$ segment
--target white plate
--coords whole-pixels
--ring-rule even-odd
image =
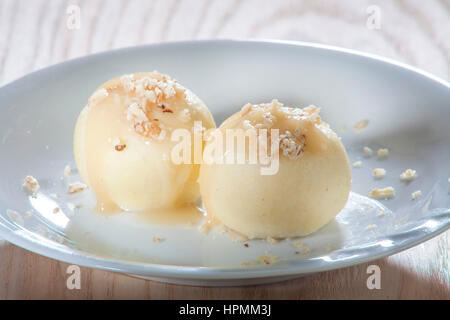
[[[15,244],[37,253],[74,264],[126,273],[142,277],[177,283],[201,285],[231,285],[264,283],[361,263],[403,250],[426,240],[449,228],[450,222],[450,125],[450,93],[449,84],[419,70],[381,58],[348,50],[306,43],[258,41],[200,41],[136,47],[98,54],[66,62],[31,74],[0,89],[1,116],[0,121],[0,235]],[[361,169],[353,169],[353,192],[347,206],[334,221],[313,235],[298,240],[311,250],[308,254],[295,254],[301,250],[288,241],[272,244],[262,241],[250,241],[248,247],[214,231],[207,235],[201,234],[196,228],[155,226],[138,223],[130,213],[106,218],[92,212],[93,197],[88,190],[82,197],[66,195],[66,183],[80,179],[75,173],[68,179],[61,179],[65,165],[69,162],[73,168],[72,139],[74,124],[88,97],[99,84],[121,74],[155,69],[172,76],[199,95],[209,107],[219,123],[247,102],[258,103],[277,98],[286,105],[299,106],[314,104],[322,108],[322,116],[341,136],[348,150],[351,162],[361,159],[363,163]],[[395,199],[378,202],[365,197],[373,187],[389,186],[396,187]],[[37,198],[28,197],[22,190],[23,178],[28,174],[37,177],[42,186]],[[389,159],[363,158],[362,148],[366,145],[372,148],[387,147],[390,151]],[[276,255],[278,260],[274,264],[243,267],[241,262],[257,260],[260,255]],[[420,176],[408,185],[399,181],[399,174],[406,168],[415,168]],[[370,173],[376,166],[387,169],[387,176],[381,180],[374,180]],[[353,129],[353,124],[364,119],[369,119],[369,126],[359,132]],[[65,203],[69,201],[83,206],[73,214]],[[421,189],[423,196],[411,201],[411,192]],[[163,243],[152,243],[153,235],[165,238]],[[56,205],[63,209],[57,214],[52,213]],[[367,230],[368,225],[377,225],[375,229]],[[52,193],[59,194],[58,200],[51,197]]]

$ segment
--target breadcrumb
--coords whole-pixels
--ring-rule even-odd
[[[421,196],[422,196],[422,194],[421,190],[416,190],[418,191],[413,192],[411,195],[412,200],[414,200]]]
[[[361,168],[362,164],[362,161],[356,161],[351,165],[355,168]]]
[[[70,194],[74,194],[83,191],[87,188],[87,185],[84,184],[80,182],[77,182],[69,184],[68,189],[68,193]]]
[[[40,188],[40,186],[37,180],[37,179],[32,176],[26,176],[24,180],[23,187],[29,192],[34,195]]]
[[[373,170],[373,174],[374,178],[378,179],[382,179],[386,174],[386,170],[382,168],[376,168]]]
[[[371,157],[373,153],[373,150],[370,148],[366,146],[363,149],[364,155],[367,157]]]
[[[277,256],[273,256],[275,255],[271,256],[260,256],[258,259],[259,263],[263,263],[267,265],[271,264],[275,262],[276,262],[277,258]]]
[[[403,181],[409,182],[415,180],[417,176],[417,172],[416,171],[411,169],[407,169],[407,170],[400,174],[400,179]]]
[[[375,188],[370,192],[369,196],[376,199],[390,199],[394,197],[395,195],[395,190],[393,187],[389,186],[390,187],[382,188]]]

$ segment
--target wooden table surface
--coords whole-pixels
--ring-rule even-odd
[[[89,0],[82,1],[46,0],[0,0],[0,86],[33,71],[72,58],[115,48],[168,41],[222,38],[271,38],[310,41],[336,45],[383,55],[421,68],[447,80],[450,76],[450,0],[406,1],[342,1],[205,0],[133,0]],[[449,230],[433,239],[406,251],[371,263],[379,265],[381,272],[381,290],[369,290],[366,285],[366,264],[269,285],[221,288],[177,286],[132,278],[128,276],[81,267],[81,290],[67,290],[67,264],[37,255],[0,240],[0,299],[111,298],[162,299],[168,298],[189,299],[199,298],[210,299],[274,299],[385,298],[400,299],[413,298],[450,299]],[[80,10],[80,26],[76,20],[76,12],[66,13],[74,3]]]

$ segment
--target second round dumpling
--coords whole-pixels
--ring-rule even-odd
[[[346,204],[350,192],[351,178],[349,162],[345,149],[338,137],[320,117],[318,108],[312,106],[301,109],[285,107],[275,100],[270,103],[257,105],[247,104],[238,112],[226,120],[219,128],[225,143],[231,130],[268,130],[268,139],[275,139],[270,133],[272,129],[279,129],[279,166],[274,174],[261,174],[261,164],[252,164],[248,162],[250,150],[261,149],[261,139],[249,140],[249,145],[241,151],[237,150],[237,156],[244,151],[245,164],[227,164],[228,157],[234,153],[225,151],[217,159],[225,159],[224,164],[216,163],[202,164],[200,174],[200,190],[205,207],[209,214],[217,218],[226,226],[251,238],[304,236],[317,230],[333,219]],[[214,138],[204,147],[206,153]],[[271,142],[265,143],[270,149]]]

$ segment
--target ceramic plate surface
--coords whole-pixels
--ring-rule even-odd
[[[141,277],[177,283],[200,285],[234,285],[270,282],[361,263],[401,251],[426,240],[450,227],[450,87],[448,83],[416,69],[381,58],[348,50],[306,43],[266,41],[200,41],[144,46],[102,53],[70,61],[36,72],[0,88],[0,236],[17,245],[45,256],[75,264],[125,273]],[[94,198],[90,191],[71,196],[66,193],[68,183],[81,180],[76,172],[66,179],[62,173],[67,163],[74,167],[72,148],[73,129],[78,115],[90,95],[100,84],[113,77],[127,73],[156,70],[170,75],[197,94],[209,107],[218,124],[246,103],[261,103],[276,98],[286,105],[303,107],[312,104],[321,107],[321,115],[342,138],[351,162],[362,160],[362,168],[352,168],[353,179],[351,199],[335,220],[311,236],[272,244],[265,241],[249,241],[247,247],[214,230],[207,235],[200,233],[196,227],[173,227],[156,226],[140,222],[133,213],[104,217],[93,212]],[[378,201],[366,197],[373,188],[393,186],[396,191],[395,199]],[[41,189],[34,199],[21,190],[25,175],[33,175],[40,181]],[[380,160],[375,156],[364,158],[363,145],[373,149],[388,148],[390,153],[387,159]],[[400,173],[408,168],[416,169],[419,177],[408,185],[399,179]],[[275,263],[268,265],[255,263],[261,255],[277,257]],[[386,169],[385,179],[374,180],[372,170],[378,167]],[[354,130],[354,124],[362,120],[369,120],[369,124],[364,130]],[[412,201],[410,193],[421,189],[422,196]],[[160,244],[152,242],[154,236],[165,238]],[[293,245],[294,240],[303,242],[302,248]],[[75,204],[78,208],[72,211],[67,202]],[[62,210],[53,214],[56,205]],[[251,263],[250,267],[243,266],[243,262]]]

